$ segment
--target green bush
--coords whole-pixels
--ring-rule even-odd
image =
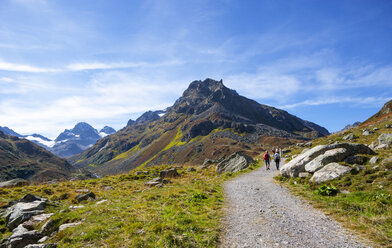
[[[337,194],[338,193],[338,189],[336,187],[332,186],[323,185],[319,187],[316,191],[317,194],[324,196],[333,196]]]

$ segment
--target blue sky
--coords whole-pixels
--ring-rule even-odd
[[[109,125],[117,129],[124,127],[129,118],[136,118],[145,111],[163,109],[172,105],[191,81],[208,78],[223,79],[225,85],[245,96],[261,103],[284,109],[293,114],[321,125],[332,131],[336,131],[355,121],[363,121],[378,111],[384,103],[392,98],[392,1],[373,0],[329,1],[304,0],[290,1],[268,0],[207,0],[115,1],[0,0],[0,126],[7,126],[22,134],[39,133],[53,138],[66,128],[72,128],[77,122],[85,121],[97,128]]]

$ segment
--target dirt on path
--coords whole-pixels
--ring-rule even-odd
[[[267,171],[263,168],[257,170],[247,174],[242,175],[226,183],[225,187],[226,201],[225,218],[222,224],[223,230],[219,247],[241,248],[272,247],[301,247],[312,248],[320,247],[324,248],[329,247],[333,248],[356,247],[370,247],[364,245],[352,234],[347,231],[338,223],[297,197],[291,195],[287,189],[275,183],[273,179],[278,173],[271,165],[271,170]]]

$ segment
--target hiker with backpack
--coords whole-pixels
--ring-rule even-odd
[[[274,160],[276,165],[276,169],[279,170],[280,156],[278,151],[277,151],[274,156]]]
[[[269,170],[270,168],[270,156],[267,150],[266,153],[265,153],[263,158],[265,162],[266,168],[266,170]]]

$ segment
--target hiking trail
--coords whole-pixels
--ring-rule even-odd
[[[369,247],[360,242],[358,237],[343,228],[340,224],[313,207],[304,201],[290,194],[288,189],[275,183],[273,177],[279,174],[273,162],[269,171],[265,171],[265,166],[252,172],[242,175],[230,181],[225,184],[225,194],[226,200],[225,215],[222,225],[222,233],[219,247],[229,248],[288,247],[318,247],[322,248],[329,247],[356,247]]]

